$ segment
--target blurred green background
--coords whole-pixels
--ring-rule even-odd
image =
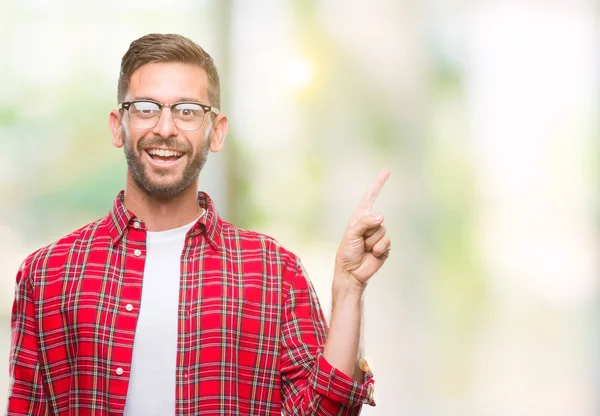
[[[0,0],[0,182],[0,355],[0,391],[8,391],[9,322],[14,280],[19,265],[28,253],[107,213],[126,176],[123,152],[111,146],[107,115],[116,105],[116,88],[120,59],[131,41],[149,32],[180,33],[192,38],[214,56],[223,81],[222,111],[230,118],[230,133],[223,153],[211,155],[200,179],[201,188],[213,197],[222,216],[229,221],[273,236],[303,259],[326,311],[330,308],[330,288],[335,250],[352,211],[382,166],[393,172],[375,208],[384,214],[393,249],[388,263],[372,281],[365,299],[364,345],[376,375],[376,408],[364,408],[364,415],[597,415],[600,368],[598,360],[598,122],[600,74],[598,4],[590,0],[542,2],[348,0],[344,1],[210,1],[206,0],[77,2],[73,0]],[[0,394],[0,409],[5,407],[5,394]]]

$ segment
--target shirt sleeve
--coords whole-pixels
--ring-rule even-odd
[[[284,301],[282,320],[282,349],[281,358],[282,404],[286,414],[299,415],[358,415],[363,404],[375,405],[373,398],[374,380],[371,372],[367,371],[362,382],[358,382],[334,367],[326,360],[322,353],[326,337],[327,325],[315,291],[301,263],[297,260],[295,272],[290,282],[283,281],[290,286]]]
[[[22,265],[16,279],[15,297],[12,309],[11,320],[11,343],[9,363],[9,386],[7,412],[7,416],[26,415],[47,415],[46,397],[42,382],[38,352],[35,307],[32,297],[32,285]]]

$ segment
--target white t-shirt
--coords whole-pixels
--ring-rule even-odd
[[[147,254],[143,278],[141,303],[134,341],[131,370],[124,415],[129,416],[173,415],[175,411],[178,312],[180,278],[180,259],[187,233],[196,221],[179,228],[158,232],[147,232],[146,248]]]

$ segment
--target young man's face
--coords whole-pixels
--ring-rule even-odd
[[[209,150],[220,151],[224,137],[222,129],[227,127],[223,116],[219,116],[212,122],[210,113],[206,113],[200,127],[196,130],[185,130],[177,126],[173,119],[171,109],[164,107],[160,113],[157,124],[153,127],[139,127],[139,123],[134,120],[134,110],[124,111],[120,114],[120,123],[113,125],[114,117],[119,115],[118,111],[111,113],[111,126],[113,126],[113,144],[118,147],[123,146],[128,164],[129,174],[139,188],[150,195],[161,196],[172,196],[180,193],[191,186],[195,186],[198,175],[205,163]],[[155,63],[142,66],[132,74],[129,88],[125,101],[147,99],[167,104],[185,101],[191,101],[209,104],[208,93],[208,78],[206,72],[198,66],[179,63]]]

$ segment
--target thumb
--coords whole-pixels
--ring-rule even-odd
[[[377,213],[378,214],[371,214],[363,215],[357,218],[353,218],[350,222],[347,229],[346,235],[350,238],[359,238],[363,237],[366,232],[371,229],[378,227],[382,223],[384,219],[382,215]]]

